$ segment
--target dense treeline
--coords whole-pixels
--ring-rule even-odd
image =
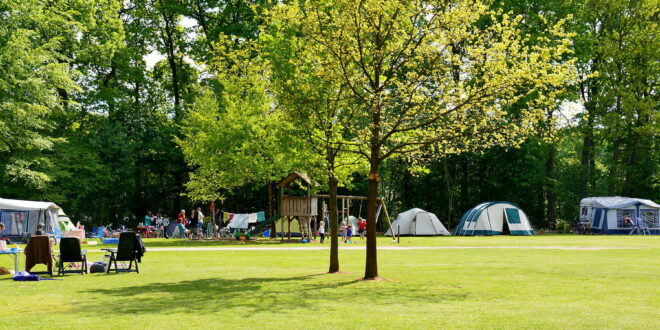
[[[55,201],[73,218],[101,223],[115,221],[124,216],[140,215],[149,210],[173,213],[178,209],[209,201],[193,201],[185,195],[190,176],[200,165],[188,165],[177,140],[185,138],[189,110],[208,105],[224,107],[218,94],[229,87],[216,78],[223,71],[217,60],[233,50],[239,51],[244,41],[258,37],[262,13],[278,1],[261,0],[104,0],[70,1],[6,0],[0,3],[0,180],[0,197]],[[425,155],[423,162],[402,158],[390,159],[381,166],[381,192],[394,212],[415,206],[434,211],[453,228],[463,211],[484,200],[507,200],[520,204],[538,228],[560,219],[574,220],[580,198],[596,195],[623,195],[660,200],[658,101],[658,2],[646,0],[496,1],[490,6],[521,16],[531,44],[546,37],[539,32],[567,17],[573,52],[566,60],[575,59],[580,81],[560,95],[554,106],[543,109],[546,118],[520,147],[500,147],[448,156]],[[239,188],[216,188],[225,195],[223,208],[244,212],[265,208],[265,185],[257,183]],[[339,193],[367,194],[367,178],[357,175],[350,189]],[[423,163],[427,170],[409,171]]]

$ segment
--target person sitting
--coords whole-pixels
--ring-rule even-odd
[[[35,230],[35,235],[40,235],[38,236],[44,235],[43,226],[42,224],[38,224],[37,227],[36,232]]]
[[[2,240],[9,244],[11,243],[9,239],[10,238],[3,237],[3,232],[5,229],[5,224],[1,222],[0,223],[0,240]]]

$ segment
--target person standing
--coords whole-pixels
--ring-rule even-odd
[[[187,223],[186,222],[185,209],[182,209],[180,213],[178,214],[177,218],[177,222],[185,227]]]
[[[358,221],[358,231],[361,241],[364,240],[365,236],[367,223],[366,219],[360,217]]]
[[[151,226],[152,215],[151,211],[148,211],[147,214],[144,219],[144,224],[147,228]]]
[[[164,215],[162,218],[161,223],[161,227],[163,234],[163,235],[165,238],[169,238],[167,232],[167,227],[168,227],[170,222],[167,215]]]
[[[204,237],[203,229],[204,227],[204,219],[205,217],[201,210],[201,207],[198,207],[197,210],[196,214],[198,222],[197,227],[197,232],[198,236],[203,237]]]
[[[198,221],[197,214],[198,213],[194,210],[191,210],[188,227],[188,229],[192,231],[196,229]]]
[[[339,229],[340,233],[342,237],[342,242],[345,243],[346,241],[346,237],[347,229],[346,222],[342,222],[341,227]]]
[[[324,222],[320,222],[320,224],[319,228],[318,233],[320,237],[320,242],[321,244],[324,243],[325,235],[325,224]]]
[[[155,217],[154,220],[154,225],[157,229],[158,228],[162,225],[162,217],[160,212],[158,212]]]

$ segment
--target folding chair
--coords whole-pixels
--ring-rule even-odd
[[[97,226],[96,232],[91,236],[89,238],[97,239],[100,243],[104,237],[105,227],[101,226],[99,226],[98,228]]]
[[[140,262],[142,254],[144,251],[138,237],[140,236],[134,232],[122,232],[120,235],[117,249],[101,249],[110,253],[109,257],[109,261],[106,273],[109,273],[112,269],[114,263],[114,269],[116,273],[123,272],[139,272],[138,262]],[[130,262],[127,268],[118,269],[117,261],[123,262],[127,261]],[[135,263],[135,269],[131,266]]]
[[[53,265],[53,254],[49,236],[44,235],[30,236],[30,238],[24,251],[26,258],[25,270],[33,274],[47,274],[51,276],[53,275],[52,267]],[[32,272],[31,269],[37,264],[44,264],[48,267],[46,272]]]
[[[63,237],[60,241],[60,253],[58,257],[59,260],[58,265],[58,277],[65,273],[78,273],[82,275],[87,273],[87,267],[86,250],[81,250],[81,246],[79,238],[75,237]],[[80,269],[73,269],[72,266],[73,263],[81,263]],[[68,267],[64,267],[65,262],[69,264]],[[67,270],[70,266],[72,269]]]

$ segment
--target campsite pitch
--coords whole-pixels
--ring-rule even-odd
[[[401,238],[402,247],[446,247],[429,249],[383,249],[379,252],[380,274],[389,281],[377,282],[356,281],[362,274],[364,263],[364,249],[344,249],[340,253],[343,274],[323,274],[327,267],[328,251],[313,249],[271,249],[275,247],[310,247],[319,245],[257,243],[244,245],[179,241],[170,244],[165,240],[146,240],[148,247],[178,247],[181,251],[149,250],[140,266],[141,273],[113,275],[96,274],[63,276],[60,280],[25,283],[11,281],[8,276],[0,276],[0,285],[5,299],[0,300],[0,328],[193,328],[239,327],[244,328],[381,328],[385,327],[426,328],[660,328],[658,317],[660,287],[658,257],[660,241],[643,237],[539,236],[535,237],[475,237]],[[11,267],[12,261],[7,257],[0,257],[0,266]],[[203,246],[231,248],[207,251],[194,248]],[[378,244],[391,247],[391,240],[385,238]],[[94,251],[88,259],[97,260],[102,254]]]

